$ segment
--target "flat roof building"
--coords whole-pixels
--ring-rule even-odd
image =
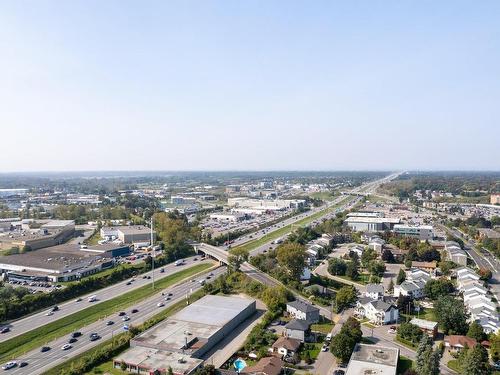
[[[377,345],[373,345],[359,344],[358,342],[355,346],[345,375],[364,375],[368,374],[387,375],[396,375],[398,359],[399,359],[399,349],[395,348],[389,348]]]
[[[345,222],[353,231],[374,232],[389,230],[393,228],[395,224],[397,224],[401,221],[397,218],[375,217],[369,217],[351,216],[346,219]]]
[[[429,225],[416,225],[402,224],[394,225],[394,233],[400,235],[418,238],[420,240],[431,240],[433,237],[433,227]]]
[[[113,362],[115,367],[119,368],[122,363],[126,363],[128,371],[137,373],[146,371],[150,373],[157,371],[161,374],[166,373],[167,368],[171,366],[175,374],[191,374],[203,362],[200,358],[210,350],[221,340],[232,332],[235,328],[256,311],[256,300],[242,297],[208,295],[188,306],[171,317],[153,327],[131,340],[129,349],[115,358]]]
[[[124,226],[102,227],[100,233],[102,238],[114,239],[118,239],[122,242],[127,244],[148,243],[148,245],[151,241],[151,228],[143,225],[133,225],[129,226]],[[153,231],[153,238],[156,238],[156,233],[157,232]]]

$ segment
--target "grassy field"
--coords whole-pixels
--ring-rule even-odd
[[[5,341],[0,346],[0,362],[3,362],[41,346],[50,341],[70,333],[111,314],[126,308],[157,293],[160,290],[171,286],[181,281],[194,275],[207,270],[213,266],[211,264],[201,263],[194,266],[175,273],[157,281],[153,290],[149,284],[114,298],[94,305],[70,315]]]
[[[292,224],[287,225],[276,230],[268,233],[262,237],[245,243],[234,248],[243,249],[250,251],[256,248],[265,244],[270,241],[274,240],[292,231],[293,226],[294,227],[306,225],[323,216],[335,210],[349,199],[348,196],[336,205],[326,208],[296,222]]]
[[[310,197],[323,200],[324,201],[332,201],[339,195],[335,195],[335,193],[329,192],[315,192],[310,194]]]
[[[414,365],[414,361],[406,357],[402,356],[400,356],[398,360],[397,369],[397,374],[403,374],[409,369],[413,368],[415,364]]]
[[[300,357],[305,359],[305,353],[308,352],[310,356],[311,359],[315,360],[321,350],[321,348],[323,344],[321,343],[306,343],[300,353]]]
[[[326,334],[330,333],[334,326],[334,324],[332,323],[318,323],[316,324],[312,324],[311,327],[311,331],[320,332]]]
[[[125,372],[119,369],[113,368],[113,361],[109,361],[94,368],[92,372],[89,372],[85,373],[90,375],[95,374],[103,374],[120,375],[124,375],[129,373]]]
[[[406,318],[407,322],[413,318],[418,318],[436,322],[437,320],[436,315],[435,317],[434,309],[430,308],[421,308],[421,310],[418,314],[414,313],[410,315],[406,314],[400,314],[401,316]]]
[[[133,264],[123,263],[119,265],[118,266],[101,271],[95,274],[93,274],[83,277],[79,280],[58,282],[57,284],[64,285],[62,286],[67,286],[73,284],[75,284],[85,279],[95,277],[103,277],[107,276],[117,270],[119,270],[123,268],[134,268],[136,269],[138,273],[143,269],[144,265],[143,263],[137,264]]]

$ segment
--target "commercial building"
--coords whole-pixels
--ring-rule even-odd
[[[433,237],[433,227],[429,225],[414,225],[402,224],[394,225],[394,233],[399,235],[417,238],[420,240],[431,240]]]
[[[354,216],[346,218],[345,222],[351,230],[355,231],[370,232],[376,232],[390,230],[397,224],[401,221],[397,218],[374,217]]]
[[[396,375],[398,359],[399,359],[399,349],[395,348],[389,348],[377,345],[373,345],[359,344],[358,342],[355,346],[347,368],[346,375],[363,375],[367,374],[388,375]]]
[[[243,197],[238,197],[234,198],[228,198],[228,207],[235,209],[244,209],[253,211],[257,212],[276,211],[280,211],[290,209],[297,209],[301,208],[305,206],[305,200],[295,200],[297,199],[290,200],[278,199],[274,200],[262,199],[254,199]]]
[[[122,242],[128,244],[150,244],[151,236],[151,229],[143,225],[133,225],[130,226],[102,227],[100,233],[101,237],[105,239],[112,240],[118,239]],[[153,238],[156,238],[156,233],[157,232],[153,231]]]
[[[127,367],[127,371],[138,374],[151,373],[165,374],[170,366],[175,374],[192,374],[203,362],[200,358],[209,351],[222,339],[231,333],[235,328],[256,311],[256,300],[246,298],[208,295],[193,303],[174,315],[132,339],[130,343],[130,349],[121,354],[113,360],[114,367],[119,369],[123,362]]]
[[[64,281],[76,280],[86,276],[100,272],[101,270],[113,267],[115,263],[114,257],[129,254],[129,247],[121,245],[97,245],[86,248],[82,248],[77,244],[61,244],[63,245],[52,246],[29,252],[0,257],[0,272],[7,275],[8,279],[15,279],[45,281],[59,282]]]
[[[0,249],[6,249],[16,247],[20,249],[27,248],[30,250],[35,250],[47,247],[58,245],[63,243],[74,236],[75,230],[75,224],[73,220],[42,220],[38,221],[32,220],[23,220],[16,222],[11,222],[11,227],[9,231],[0,234]]]

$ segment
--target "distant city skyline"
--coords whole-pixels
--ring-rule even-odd
[[[42,0],[29,2],[5,1],[0,4],[0,161],[0,172],[73,171],[295,171],[500,170],[500,1],[343,2],[317,2],[281,1],[266,2],[192,1],[77,1],[67,2]]]

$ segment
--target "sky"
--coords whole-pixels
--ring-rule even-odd
[[[0,11],[0,171],[167,170],[500,170],[500,1],[370,1],[243,1],[204,1],[1,0]]]

